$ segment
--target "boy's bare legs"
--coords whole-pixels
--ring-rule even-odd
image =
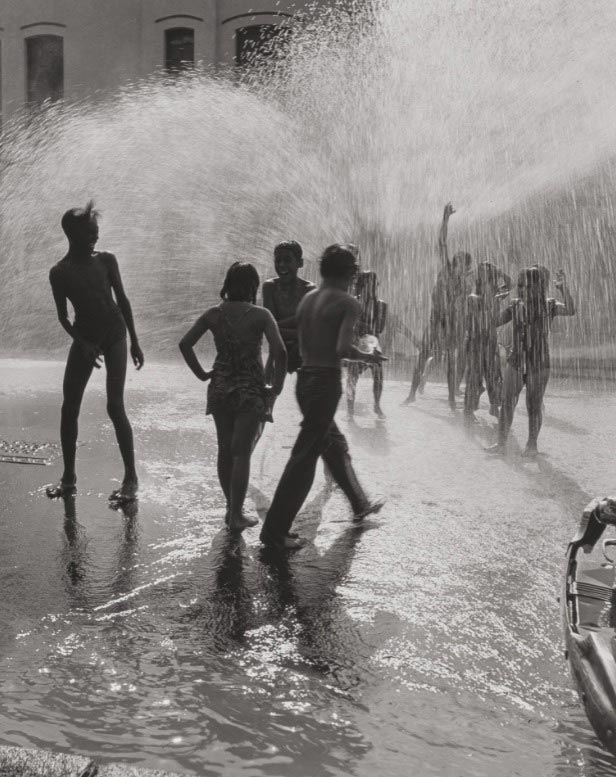
[[[523,455],[530,457],[536,456],[538,452],[537,443],[542,424],[543,414],[543,400],[545,391],[549,378],[550,370],[549,368],[530,371],[527,376],[526,391],[526,401],[529,423],[529,434],[527,443]]]
[[[384,419],[385,415],[380,406],[380,402],[383,390],[383,369],[382,364],[376,363],[371,365],[373,373],[373,385],[374,407],[374,411],[378,418]]]
[[[452,411],[456,411],[456,401],[455,397],[458,386],[457,375],[457,360],[455,347],[448,347],[446,355],[448,394],[449,407]]]
[[[497,444],[487,449],[490,453],[504,454],[507,439],[513,420],[515,410],[524,382],[523,374],[520,370],[514,369],[511,365],[507,365],[503,381],[502,402],[499,413],[498,432],[498,439]]]
[[[478,406],[480,394],[480,387],[482,382],[481,355],[478,345],[472,344],[467,351],[467,360],[466,381],[464,397],[464,411],[465,423],[470,424],[475,423],[477,420],[474,413]]]
[[[346,399],[347,403],[347,416],[348,420],[352,419],[354,415],[354,407],[356,392],[356,388],[359,376],[359,364],[350,360],[347,364]]]
[[[409,394],[402,404],[406,405],[416,401],[416,393],[420,386],[425,369],[430,356],[435,339],[432,333],[432,326],[428,326],[423,333],[421,347],[413,373]]]
[[[127,364],[127,340],[123,338],[115,343],[104,351],[104,355],[106,370],[107,410],[109,417],[113,424],[124,465],[124,475],[122,486],[111,494],[110,498],[116,500],[129,500],[135,498],[138,488],[138,480],[135,465],[134,446],[132,428],[125,411],[124,400],[124,392]]]
[[[61,413],[61,420],[60,433],[64,465],[63,476],[58,484],[47,488],[46,493],[51,498],[62,497],[75,491],[76,477],[75,463],[78,432],[78,419],[84,392],[94,367],[94,363],[88,360],[78,344],[74,341],[70,348],[65,369],[63,384],[63,401]]]

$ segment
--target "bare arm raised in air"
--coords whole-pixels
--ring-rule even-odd
[[[450,216],[455,212],[455,210],[450,202],[445,206],[438,238],[439,252],[441,260],[441,265],[444,267],[449,267],[448,247],[447,243],[448,235],[448,224]]]

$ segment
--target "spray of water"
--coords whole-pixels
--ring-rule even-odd
[[[559,0],[508,2],[504,0],[372,0],[349,12],[338,8],[292,27],[287,56],[248,77],[245,84],[200,75],[173,82],[157,79],[128,87],[112,100],[53,109],[25,128],[21,123],[7,129],[4,140],[2,193],[3,341],[7,347],[57,343],[46,270],[64,251],[59,219],[63,210],[93,197],[103,214],[101,246],[117,253],[147,346],[164,350],[196,313],[215,300],[224,269],[235,258],[253,258],[263,274],[271,273],[271,249],[278,240],[290,237],[301,241],[312,260],[324,245],[339,239],[361,243],[364,261],[381,272],[381,291],[399,317],[419,335],[437,265],[434,239],[443,204],[451,199],[456,207],[450,238],[452,248],[467,248],[479,260],[490,258],[512,272],[535,261],[566,269],[582,309],[566,330],[570,343],[602,343],[616,328],[610,313],[615,301],[605,278],[614,241],[611,228],[614,208],[612,150],[616,145],[616,64],[611,51],[616,32],[616,7],[608,0]],[[316,276],[316,266],[309,261],[306,273]]]

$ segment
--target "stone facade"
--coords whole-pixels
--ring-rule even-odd
[[[153,73],[177,70],[195,64],[217,71],[236,67],[243,52],[280,25],[315,5],[311,0],[0,0],[0,100],[3,122],[25,107],[38,105],[48,99],[77,100],[102,97],[129,82],[139,80]],[[320,0],[326,6],[329,0]]]

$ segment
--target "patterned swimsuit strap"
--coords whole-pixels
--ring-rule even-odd
[[[252,309],[252,306],[243,311],[239,317],[235,321],[231,322],[228,318],[223,309],[219,306],[219,312],[220,320],[228,335],[232,336],[238,343],[242,343],[237,333],[236,328],[245,317]]]

